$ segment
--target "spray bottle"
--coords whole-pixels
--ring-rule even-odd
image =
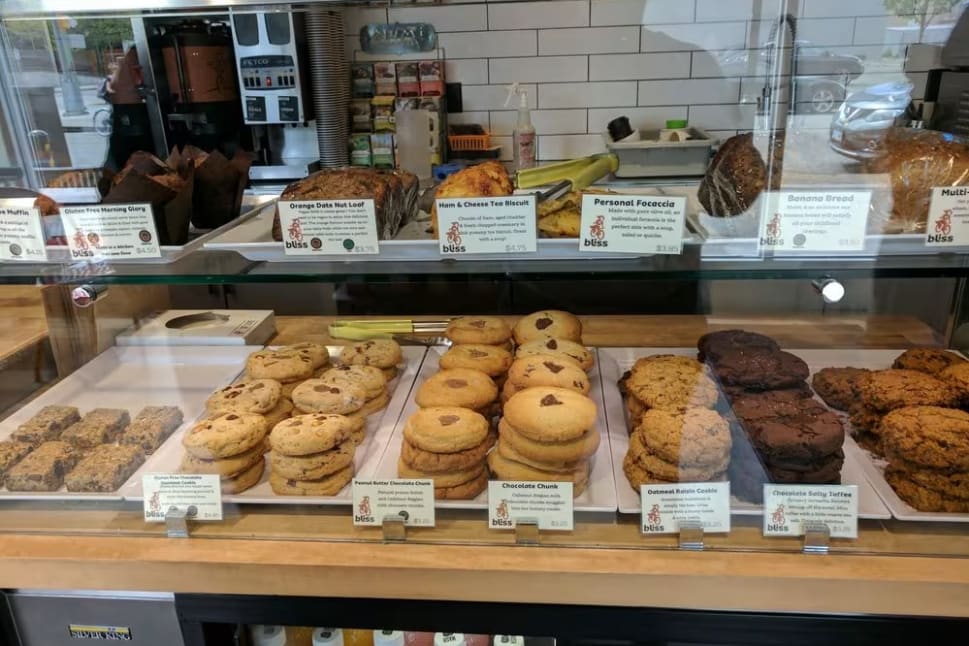
[[[517,94],[519,99],[517,122],[513,134],[513,146],[515,169],[519,170],[534,167],[536,160],[536,131],[531,121],[528,103],[527,91],[516,82],[508,86],[508,95],[505,103],[505,107],[509,106],[513,97]]]

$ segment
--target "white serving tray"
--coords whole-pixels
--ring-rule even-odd
[[[884,470],[887,463],[883,458],[876,456],[856,443],[850,436],[845,443],[846,458],[850,452],[854,456],[871,485],[888,508],[894,518],[905,521],[969,523],[969,513],[933,512],[918,511],[899,497],[884,477]],[[836,359],[833,351],[806,350],[797,352],[808,364],[813,373],[823,367],[830,366],[849,366],[877,370],[890,368],[894,360],[903,350],[838,350]],[[820,353],[822,359],[826,354],[829,359],[826,363],[818,360],[816,353]]]
[[[638,358],[656,354],[671,354],[695,357],[696,348],[599,348],[599,363],[604,391],[605,408],[613,456],[614,474],[620,513],[637,514],[641,513],[640,495],[629,484],[622,469],[622,463],[628,448],[628,433],[625,407],[618,389],[617,383],[623,372],[629,369]],[[845,442],[845,459],[841,474],[842,483],[846,485],[857,485],[859,493],[859,519],[890,519],[891,514],[867,479],[858,455],[850,450],[850,446]],[[843,363],[850,353],[873,351],[853,350],[790,350],[807,361],[813,372],[821,367],[837,365],[858,365],[850,362]],[[763,512],[763,506],[731,497],[731,514],[747,516],[760,516]]]
[[[599,448],[592,459],[589,484],[585,492],[574,500],[574,512],[615,512],[617,505],[616,491],[612,475],[612,464],[598,372],[598,366],[590,373],[591,388],[590,395],[598,408],[597,429],[603,436]],[[403,436],[403,428],[407,418],[418,410],[414,397],[419,386],[439,370],[439,358],[448,349],[443,346],[431,346],[428,352],[402,414],[396,425],[376,472],[375,477],[392,479],[398,477],[398,464]],[[487,489],[472,500],[437,500],[434,507],[441,509],[488,510]]]
[[[235,251],[249,260],[274,263],[305,262],[312,260],[339,261],[394,261],[409,260],[438,261],[443,259],[439,252],[437,241],[424,231],[430,224],[429,216],[404,226],[395,240],[380,240],[380,254],[349,258],[345,255],[325,256],[286,255],[282,242],[273,241],[271,232],[275,206],[268,204],[262,207],[256,215],[243,221],[205,242],[204,248],[210,250]],[[537,242],[537,252],[533,254],[514,253],[497,255],[487,254],[463,256],[461,261],[488,260],[560,260],[564,259],[609,260],[650,256],[618,253],[589,254],[580,252],[577,239],[550,239],[540,238]],[[641,187],[625,189],[614,187],[618,191],[631,194],[661,195],[662,189]],[[684,244],[695,244],[700,240],[684,228]]]
[[[356,478],[372,477],[406,401],[425,354],[425,347],[403,346],[402,351],[404,363],[399,368],[399,375],[388,385],[392,390],[391,400],[385,409],[367,418],[365,440],[356,450],[354,462]],[[352,493],[349,485],[335,496],[290,496],[274,494],[269,483],[270,465],[266,456],[266,467],[260,482],[255,486],[240,494],[224,495],[222,502],[240,504],[306,505],[352,505]],[[172,436],[153,456],[145,466],[144,473],[177,473],[184,453],[181,441],[184,430]],[[142,482],[139,477],[130,488],[123,489],[124,499],[129,500],[143,500]],[[337,356],[343,346],[327,346],[332,357]],[[214,385],[207,390],[209,395],[219,385]]]
[[[132,419],[146,405],[174,405],[182,409],[184,421],[177,434],[202,413],[206,399],[216,387],[230,382],[240,371],[246,356],[263,346],[213,347],[113,347],[99,355],[0,423],[0,440],[6,439],[18,427],[46,405],[68,405],[77,407],[82,415],[93,408],[102,407],[127,409]],[[0,487],[0,499],[25,500],[32,499],[67,500],[121,500],[134,481],[140,486],[141,477],[152,457],[115,493],[72,493],[63,488],[56,492],[9,492]]]

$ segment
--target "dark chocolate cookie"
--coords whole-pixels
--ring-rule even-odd
[[[754,404],[747,405],[740,401],[739,412],[736,402],[734,410],[756,449],[769,461],[792,460],[814,460],[833,453],[842,447],[844,439],[844,429],[839,416],[812,400],[801,400],[794,403],[780,403],[770,406]]]
[[[698,360],[703,361],[717,361],[720,356],[728,352],[743,351],[759,351],[763,350],[773,352],[781,349],[775,340],[765,335],[736,329],[708,333],[700,337],[697,344],[698,352]]]
[[[813,397],[813,392],[806,382],[802,382],[792,387],[768,391],[758,390],[748,390],[742,387],[726,385],[722,386],[723,391],[725,398],[729,401],[734,401],[737,397],[760,398],[764,398],[776,401],[795,401],[803,399],[809,399]]]
[[[770,351],[752,352],[733,351],[721,354],[714,364],[715,374],[723,384],[751,390],[771,390],[795,387],[808,378],[810,372],[806,363],[798,357],[785,351],[768,352]]]

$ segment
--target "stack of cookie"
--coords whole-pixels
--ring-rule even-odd
[[[458,344],[451,346],[440,358],[439,363],[440,369],[452,369],[459,368],[476,370],[489,376],[495,383],[497,387],[501,387],[504,382],[508,370],[512,362],[512,353],[504,348],[496,345],[476,344]]]
[[[596,427],[597,409],[594,401],[575,390],[551,386],[538,386],[525,389],[513,395],[505,404],[503,416],[499,423],[499,439],[497,449],[487,456],[490,469],[498,480],[529,481],[553,481],[572,482],[574,496],[580,496],[589,484],[590,460],[600,445],[600,433]]]
[[[358,443],[355,439],[362,432],[364,420],[331,414],[306,414],[292,417],[277,424],[270,434],[271,453],[270,458],[272,468],[269,479],[273,492],[282,495],[292,495],[333,496],[338,494],[353,478],[355,450]]]
[[[578,318],[568,312],[556,310],[542,310],[522,317],[513,328],[513,334],[516,345],[521,346],[531,341],[545,339],[560,339],[578,343],[582,343],[582,325]]]
[[[281,383],[283,396],[288,399],[297,385],[327,367],[329,363],[329,352],[325,345],[309,342],[302,342],[295,344],[273,348],[269,348],[253,353],[247,358],[246,371],[248,379],[271,379]]]
[[[266,450],[266,438],[273,425],[279,421],[274,415],[282,398],[281,385],[273,379],[255,379],[224,387],[212,394],[206,402],[206,411],[209,418],[201,421],[191,428],[182,439],[185,450],[180,470],[186,473],[217,474],[221,478],[223,494],[239,494],[256,485],[262,476],[264,469],[263,455]]]
[[[486,316],[467,316],[455,318],[449,321],[445,331],[445,336],[455,345],[487,345],[499,347],[510,352],[513,348],[511,328],[501,318]]]
[[[494,435],[490,430],[490,424],[485,417],[469,409],[457,407],[431,407],[421,409],[409,417],[404,426],[401,452],[398,462],[398,477],[412,479],[432,479],[435,486],[435,499],[473,499],[487,487],[489,473],[485,467],[485,458],[494,443]]]
[[[292,396],[295,409],[303,414],[310,413],[337,414],[363,419],[386,407],[390,400],[385,373],[377,367],[364,365],[342,365],[325,371],[317,378],[304,381],[293,390]]]
[[[183,436],[182,443],[186,453],[182,461],[180,470],[185,473],[218,474],[221,479],[221,487],[224,494],[240,493],[256,485],[264,473],[264,443],[268,430],[265,418],[258,413],[231,412],[220,414],[196,423]]]
[[[840,418],[813,398],[813,394],[806,382],[810,372],[806,363],[798,357],[781,349],[775,340],[764,335],[738,330],[727,330],[704,335],[698,342],[699,358],[709,364],[722,386],[735,422],[734,444],[739,447],[733,454],[729,474],[734,493],[745,500],[761,501],[763,482],[824,484],[839,483],[843,457],[844,428]]]
[[[579,364],[570,357],[550,354],[530,354],[515,359],[508,371],[506,380],[501,392],[501,402],[505,402],[518,392],[531,387],[550,386],[565,388],[588,396],[591,385],[588,375]]]
[[[718,400],[718,390],[704,365],[690,357],[671,355],[654,355],[638,359],[629,372],[624,375],[620,383],[620,390],[624,393],[629,421],[630,441],[623,465],[624,472],[632,488],[638,491],[641,485],[650,483],[723,480],[730,460],[732,441],[729,425],[714,409]]]

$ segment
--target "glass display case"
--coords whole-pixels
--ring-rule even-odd
[[[962,83],[967,72],[965,3],[798,0],[576,0],[501,2],[101,2],[7,1],[0,9],[0,398],[0,562],[0,586],[148,590],[198,594],[197,624],[312,624],[310,600],[260,614],[241,597],[212,602],[201,595],[286,595],[549,605],[541,622],[486,623],[466,608],[440,629],[538,634],[561,640],[645,640],[646,633],[551,627],[552,603],[599,607],[585,619],[604,625],[618,607],[965,617],[969,566],[969,307],[969,148]],[[360,627],[436,630],[437,606],[411,626],[385,613]],[[664,640],[704,639],[671,614],[659,618]],[[258,634],[235,628],[237,643],[259,643]],[[332,590],[314,588],[315,575],[336,577]],[[734,577],[749,577],[752,586],[731,593]],[[220,615],[205,604],[242,604]]]

